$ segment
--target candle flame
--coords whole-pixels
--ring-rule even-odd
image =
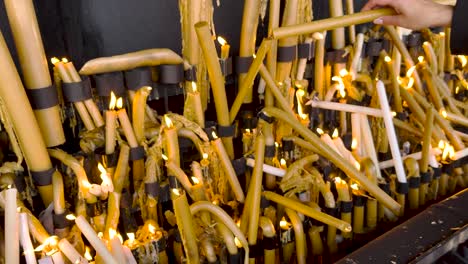
[[[384,60],[386,60],[384,61],[388,63],[391,62],[391,58],[389,56],[385,56]]]
[[[62,60],[63,63],[68,63],[69,61],[67,58],[63,57]]]
[[[357,183],[354,183],[349,186],[352,188],[352,189],[357,191],[358,189],[359,191],[359,187]]]
[[[462,67],[465,67],[468,61],[466,57],[467,56],[459,55],[457,57],[462,65]]]
[[[242,243],[240,241],[237,236],[234,238],[235,245],[239,248],[243,247],[242,246]]]
[[[409,89],[413,87],[414,83],[414,78],[410,77],[408,81],[408,83],[406,87],[406,89]]]
[[[442,37],[445,37],[445,32],[441,32],[438,34]]]
[[[323,34],[319,32],[314,32],[316,33],[313,33],[312,37],[317,40],[321,40],[324,39],[324,35]]]
[[[196,82],[192,82],[191,84],[192,90],[193,92],[197,92],[197,86]]]
[[[98,169],[101,173],[101,175],[103,174],[107,174],[107,172],[104,166],[99,162],[98,165]]]
[[[223,46],[227,44],[227,42],[223,37],[219,36],[217,38],[218,43]]]
[[[236,225],[239,227],[240,227],[241,221],[241,219],[239,219],[236,221]]]
[[[112,239],[117,235],[117,233],[115,229],[111,228],[110,227],[108,233],[109,231],[109,238]]]
[[[438,144],[438,148],[442,150],[445,146],[445,142],[442,140],[440,140]]]
[[[340,70],[339,73],[340,76],[343,77],[347,75],[348,75],[348,71],[347,70],[343,68],[343,69]]]
[[[164,117],[165,123],[168,128],[172,128],[173,126],[172,120],[170,119],[168,115],[164,115]]]
[[[456,159],[455,150],[453,146],[450,146],[449,150],[449,154],[448,155],[451,160],[455,160]]]
[[[61,61],[56,57],[52,57],[54,58],[51,58],[51,63],[54,65],[58,63],[59,62]]]
[[[168,159],[168,158],[165,154],[161,154],[163,159],[163,160],[167,161]]]
[[[274,144],[277,149],[279,147],[279,143],[277,142],[274,143]]]
[[[93,259],[92,255],[91,257],[90,248],[87,246],[86,245],[84,257],[89,261],[92,261]]]
[[[117,233],[117,236],[120,241],[121,244],[123,244],[123,238],[121,234],[119,233]]]
[[[339,177],[336,177],[334,178],[335,184],[345,184],[346,182]]]
[[[358,144],[358,140],[356,138],[352,138],[351,149],[354,150],[357,148]]]
[[[251,133],[251,130],[249,129],[245,129],[246,134],[247,133]]]
[[[208,159],[208,154],[207,153],[203,153],[202,156],[203,159]]]
[[[114,110],[116,106],[116,102],[117,100],[115,94],[114,95],[113,91],[111,91],[110,100],[109,106],[109,110]]]
[[[319,135],[323,135],[324,133],[324,132],[321,128],[317,128],[316,130]]]
[[[287,164],[286,160],[283,158],[281,158],[280,162],[281,166],[285,167]]]
[[[215,131],[212,131],[212,135],[213,139],[218,139],[218,137]]]
[[[280,222],[280,227],[283,229],[287,229],[289,228],[289,224],[286,220],[285,217],[283,217]]]
[[[156,227],[151,224],[148,224],[148,229],[151,234],[155,234],[156,232]]]
[[[334,139],[339,137],[339,132],[337,128],[336,127],[332,135],[332,139],[333,137]]]
[[[297,98],[297,102],[298,114],[302,120],[306,120],[308,118],[308,114],[304,113],[303,106],[303,96],[305,95],[305,91],[301,89],[298,89],[296,93]]]
[[[460,87],[458,86],[456,86],[455,90],[455,94],[458,94],[460,90]]]
[[[421,63],[424,61],[424,57],[423,56],[419,56],[418,58],[418,62]]]
[[[193,183],[196,185],[200,183],[200,180],[196,177],[192,176],[191,178]]]
[[[127,236],[130,243],[133,243],[135,240],[135,234],[133,233],[127,233]]]
[[[71,214],[67,214],[69,215],[66,215],[66,219],[72,221],[76,220],[76,219],[75,215]]]
[[[358,171],[359,170],[361,169],[361,166],[359,162],[357,161],[355,161],[355,164],[354,164]]]
[[[116,102],[116,105],[117,109],[121,109],[123,106],[123,99],[120,97],[119,97]]]
[[[448,115],[446,110],[442,109],[441,108],[440,113],[444,118],[447,118]]]
[[[101,239],[103,238],[103,232],[98,232],[97,236]]]
[[[341,77],[337,76],[333,76],[332,79],[332,81],[338,82],[338,89],[341,97],[346,97],[345,86],[343,81]],[[341,75],[341,70],[340,73]]]
[[[180,190],[178,189],[172,189],[172,191],[176,196],[180,196],[181,194]]]
[[[410,67],[407,72],[406,75],[406,77],[410,78],[413,74],[415,71],[416,67],[415,65],[411,67]]]
[[[396,117],[397,115],[398,114],[394,111],[391,112],[392,116],[392,117]]]

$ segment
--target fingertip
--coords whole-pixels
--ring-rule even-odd
[[[383,19],[382,18],[378,18],[374,20],[373,23],[378,25],[382,25],[383,23]]]

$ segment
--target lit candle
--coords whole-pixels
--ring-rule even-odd
[[[448,112],[445,110],[441,110],[441,112],[440,112],[442,116],[453,123],[461,125],[465,127],[468,127],[468,118],[452,113]]]
[[[333,135],[332,134],[334,144],[343,157],[347,160],[359,170],[360,168],[359,162],[356,161],[356,160],[350,151],[345,147],[344,143],[341,138],[342,137],[339,137],[338,129],[335,129]]]
[[[355,154],[356,153],[359,156],[363,156],[361,140],[361,118],[359,114],[353,113],[351,115],[351,121],[352,137],[352,141],[351,148]]]
[[[380,104],[386,129],[390,147],[393,158],[395,162],[395,167],[397,178],[400,183],[406,183],[406,177],[401,158],[398,141],[393,124],[392,119],[392,115],[390,110],[385,88],[383,82],[378,81],[376,85],[377,92],[379,97]]]
[[[221,46],[221,59],[225,60],[226,59],[230,56],[229,55],[230,46],[224,38],[218,35],[217,40]]]
[[[34,264],[36,263],[36,259],[33,246],[30,237],[28,223],[28,214],[26,213],[20,213],[19,216],[20,225],[19,236],[21,244],[26,261],[27,264]],[[4,240],[7,241],[9,240]]]
[[[87,264],[88,263],[87,259],[82,256],[65,237],[58,242],[58,246],[61,252],[69,259],[71,263],[83,264]]]
[[[320,137],[321,140],[338,154],[338,155],[343,156],[341,152],[338,149],[334,143],[331,137],[320,128],[317,128],[317,133],[319,133]]]
[[[121,108],[123,107],[123,100],[121,97],[117,99],[116,106],[118,110],[117,109],[117,114],[119,121],[120,124],[122,128],[128,143],[131,148],[135,148],[139,146],[133,130],[133,128],[131,124],[125,108]]]
[[[82,215],[79,216],[75,218],[75,222],[77,226],[88,241],[102,258],[106,260],[106,263],[110,263],[115,264],[119,263],[114,259],[114,257],[109,251],[104,243],[98,236],[93,228],[89,223]]]
[[[146,105],[147,107],[146,101],[151,92],[152,88],[148,86],[144,86],[136,91],[132,104],[132,114],[133,128],[137,142],[140,144],[145,141],[145,119]]]
[[[13,263],[11,264],[19,263],[19,231],[17,205],[17,188],[9,188],[4,191],[5,201],[4,213],[5,215],[4,229],[5,235],[5,263]]]
[[[336,189],[338,193],[338,200],[342,203],[348,203],[348,205],[351,201],[351,196],[349,190],[349,188],[347,182],[343,180],[339,177],[334,178]],[[341,215],[341,219],[346,222],[350,224],[351,224],[352,220],[351,210],[347,211],[342,210]],[[344,238],[351,238],[352,236],[351,232],[347,232],[342,234]]]
[[[215,132],[212,133],[213,139],[211,144],[220,159],[221,165],[228,179],[228,181],[231,186],[233,192],[235,196],[236,200],[242,203],[244,202],[245,197],[238,179],[234,170],[232,164],[224,146],[220,139],[217,136]]]
[[[102,181],[101,186],[102,193],[101,194],[101,198],[106,199],[108,195],[109,192],[113,192],[114,190],[113,182],[112,181],[107,171],[101,163],[98,163],[98,170],[101,172],[100,177]]]
[[[169,117],[168,115],[164,115],[165,126],[164,130],[165,148],[167,155],[168,161],[173,162],[176,166],[180,166],[180,159],[179,146],[177,132],[177,128],[173,125],[172,121]]]
[[[115,95],[112,91],[111,94],[111,99],[109,105],[109,110],[107,110],[105,116],[106,116],[105,139],[106,137],[105,153],[108,155],[113,154],[115,150],[116,140],[116,120],[117,116],[115,111],[114,111],[116,103],[116,99]]]
[[[116,261],[120,264],[126,264],[127,262],[127,258],[124,252],[123,246],[121,241],[115,229],[110,229],[109,232],[109,236],[110,240],[109,243],[111,253]]]
[[[205,125],[204,112],[201,101],[200,93],[198,92],[196,83],[195,82],[191,82],[191,90],[187,91],[187,96],[184,107],[184,117],[196,123],[201,127],[204,128]]]

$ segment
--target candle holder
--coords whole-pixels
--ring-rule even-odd
[[[144,86],[153,86],[153,83],[151,75],[151,68],[149,67],[141,67],[130,70],[128,70],[124,72],[125,82],[127,89],[130,90],[135,91],[139,89]]]
[[[109,104],[109,97],[112,91],[118,97],[126,97],[124,82],[124,77],[122,72],[108,72],[110,73],[105,73],[93,75],[93,79],[95,80],[96,86],[97,95],[101,98],[101,102],[100,109],[106,109]]]

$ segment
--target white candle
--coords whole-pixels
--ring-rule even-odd
[[[434,155],[438,155],[442,154],[442,151],[438,148],[433,148],[431,152],[430,158],[431,159],[429,159],[431,167],[438,167],[438,164],[436,160],[434,164],[434,159],[432,158],[431,157],[434,157]],[[382,169],[386,169],[391,167],[394,166],[394,159],[390,159],[390,160],[383,161],[379,163],[379,167],[382,171]],[[422,156],[422,152],[416,152],[411,154],[410,154],[403,157],[401,158],[404,160],[408,158],[412,158],[416,160],[420,160]],[[432,163],[431,161],[432,159]]]
[[[106,263],[116,264],[118,263],[114,258],[107,248],[103,241],[98,237],[94,229],[84,217],[80,215],[75,220],[76,225],[80,229],[82,233],[100,256],[102,257],[102,259],[106,260]]]
[[[332,148],[335,152],[341,156],[343,156],[342,154],[335,145],[332,139],[328,134],[324,133],[323,129],[317,128],[317,132],[321,135],[320,138],[325,144]]]
[[[109,229],[109,235],[110,239],[109,243],[110,249],[112,254],[119,264],[123,264],[127,263],[127,258],[125,255],[124,250],[122,246],[121,241],[117,235],[115,230],[113,229]]]
[[[5,255],[5,263],[12,264],[19,263],[19,231],[17,205],[17,188],[10,188],[5,191],[5,206],[4,210],[5,218],[5,230],[4,228],[5,236]]]
[[[372,160],[376,167],[379,161],[378,160],[376,151],[373,139],[373,136],[370,127],[367,116],[362,114],[359,114],[360,118],[361,130],[361,140],[362,138],[361,145],[365,148],[365,152],[368,157]],[[376,170],[377,174],[377,178],[380,179],[382,178],[380,170]]]
[[[392,114],[390,110],[385,88],[383,81],[377,81],[376,87],[379,98],[380,103],[384,121],[386,129],[391,152],[395,165],[396,174],[399,182],[402,183],[406,183],[406,176],[403,165],[400,153],[399,146],[394,127],[392,119]]]
[[[285,175],[286,171],[283,169],[272,166],[271,165],[263,164],[263,172],[279,177],[283,177]],[[247,158],[246,161],[247,166],[251,167],[252,169],[255,165],[255,160],[251,158]]]
[[[454,153],[453,157],[449,157],[453,160],[458,160],[467,156],[468,156],[468,148],[465,148],[465,149],[458,151]]]
[[[64,238],[59,241],[58,246],[61,252],[69,259],[71,263],[82,264],[87,264],[88,262],[85,258],[78,253],[78,252],[69,241],[65,238]]]
[[[116,133],[115,135],[116,127],[116,120],[117,116],[115,111],[114,110],[116,102],[116,98],[113,92],[111,92],[111,99],[109,105],[109,110],[107,110],[105,114],[106,118],[105,135],[106,144],[105,147],[105,151],[107,155],[113,154],[115,150],[116,140]]]
[[[119,122],[122,128],[128,143],[131,148],[135,148],[139,146],[133,130],[133,128],[131,124],[126,111],[125,108],[121,108],[123,107],[123,102],[121,97],[117,101],[117,107],[119,110],[117,111],[118,119],[119,117]]]
[[[134,257],[131,251],[127,246],[123,246],[124,253],[126,257],[127,263],[130,264],[137,264],[137,262]]]
[[[363,156],[362,150],[361,137],[361,121],[360,114],[354,113],[352,113],[351,116],[352,136],[352,143],[351,147],[354,152],[359,156]]]
[[[356,160],[352,154],[345,146],[341,138],[341,137],[338,136],[338,131],[336,128],[333,134],[333,143],[344,158],[349,161],[352,165],[356,166],[358,170],[360,169],[360,165]]]
[[[383,115],[381,110],[379,109],[373,108],[354,105],[349,104],[339,103],[325,101],[313,100],[315,99],[311,100],[306,104],[310,104],[313,107],[331,110],[342,111],[354,113],[358,113],[372,116],[377,117],[382,117]]]
[[[20,228],[19,232],[21,245],[23,249],[23,251],[26,261],[27,264],[36,264],[36,259],[34,250],[30,237],[28,222],[28,217],[27,213],[20,213],[19,216],[20,224]]]

